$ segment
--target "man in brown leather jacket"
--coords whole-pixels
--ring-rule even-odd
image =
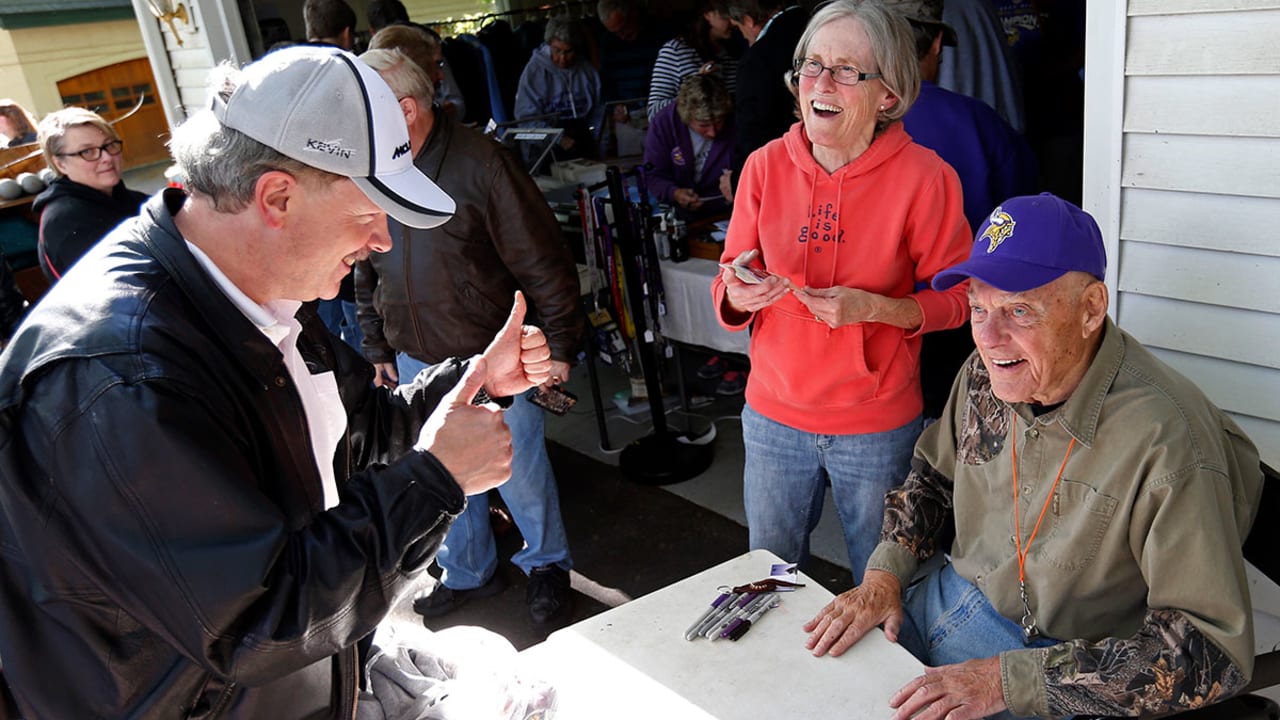
[[[454,354],[477,352],[504,322],[506,301],[517,288],[526,294],[551,346],[553,382],[566,378],[583,336],[576,266],[552,212],[532,179],[508,150],[432,106],[433,90],[428,76],[399,49],[372,50],[361,57],[395,90],[408,126],[415,164],[458,203],[455,217],[437,229],[411,229],[392,220],[390,224],[395,246],[390,252],[374,254],[356,266],[358,316],[365,334],[364,354],[380,371],[379,380],[393,382]],[[542,409],[518,396],[504,415],[513,437],[512,479],[499,490],[527,544],[512,559],[529,577],[527,599],[532,620],[539,625],[563,618],[569,609],[569,551],[561,517],[555,480],[545,449]],[[469,598],[485,597],[502,589],[485,495],[469,498],[467,510],[453,525],[437,558],[443,570],[442,584],[414,606],[427,617],[445,614]]]

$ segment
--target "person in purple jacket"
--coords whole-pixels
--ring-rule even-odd
[[[649,123],[644,160],[650,167],[648,178],[650,192],[658,201],[672,204],[694,218],[725,210],[728,200],[720,193],[720,175],[731,166],[734,142],[733,113],[731,96],[723,80],[715,75],[695,74],[682,81],[675,103],[657,112]]]

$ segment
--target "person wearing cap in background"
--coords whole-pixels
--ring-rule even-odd
[[[523,299],[517,294],[508,322],[480,357],[448,360],[393,391],[373,387],[373,368],[326,332],[304,301],[333,296],[355,261],[391,247],[386,216],[410,226],[434,227],[452,216],[455,204],[413,165],[408,136],[396,97],[372,69],[338,49],[298,46],[273,52],[239,72],[224,66],[210,93],[210,105],[176,128],[170,144],[187,189],[166,189],[89,252],[28,316],[0,359],[0,418],[6,431],[0,449],[0,645],[5,677],[25,718],[108,717],[353,718],[358,707],[378,702],[357,690],[362,661],[356,648],[422,574],[467,497],[503,483],[509,474],[510,437],[495,406],[473,402],[513,395],[547,379],[552,365],[542,331],[522,326]]]
[[[884,530],[861,584],[837,597],[804,627],[814,655],[840,655],[877,624],[931,669],[897,691],[890,702],[900,720],[919,712],[961,720],[1008,712],[1018,716],[1131,715],[1173,712],[1215,702],[1246,686],[1255,657],[1250,597],[1241,550],[1263,487],[1258,451],[1240,428],[1188,381],[1107,318],[1106,256],[1100,231],[1087,212],[1050,194],[1011,198],[995,209],[978,232],[969,259],[935,276],[933,286],[944,289],[967,279],[976,352],[957,377],[944,416],[921,435],[906,483],[886,495]],[[944,562],[908,588],[920,564],[946,549],[944,529],[954,522],[954,537]]]
[[[963,191],[964,213],[972,229],[982,225],[990,209],[1006,198],[1033,193],[1038,189],[1036,160],[1025,140],[994,109],[979,100],[941,88],[937,84],[942,47],[957,45],[956,32],[942,21],[943,0],[885,0],[886,5],[905,17],[911,25],[920,64],[921,84],[919,97],[903,118],[903,127],[915,142],[934,151],[956,171]],[[939,417],[953,379],[974,348],[968,323],[960,327],[926,335],[921,348],[921,372],[926,418]]]
[[[564,381],[582,345],[584,328],[575,263],[557,221],[535,183],[511,152],[433,105],[431,79],[407,52],[387,48],[368,51],[360,58],[377,71],[399,98],[415,164],[455,200],[458,212],[445,227],[418,230],[393,221],[389,230],[399,245],[359,261],[354,272],[358,312],[365,336],[364,353],[378,371],[375,382],[393,385],[452,355],[466,355],[481,349],[506,318],[505,299],[518,289],[527,294],[531,310],[546,334],[551,356],[553,384]],[[546,451],[543,410],[520,394],[503,415],[512,437],[512,477],[499,490],[526,544],[511,559],[527,577],[526,602],[531,620],[538,626],[567,618],[572,612],[569,571],[573,563],[561,514],[556,479]],[[491,596],[504,588],[486,493],[468,499],[467,508],[451,528],[436,559],[444,573],[430,594],[414,600],[414,609],[428,618],[444,615],[470,599]]]

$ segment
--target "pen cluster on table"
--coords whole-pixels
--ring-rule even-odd
[[[721,639],[737,640],[746,634],[755,623],[759,621],[766,612],[781,602],[776,592],[749,592],[723,592],[712,602],[710,607],[685,633],[686,640],[704,637],[712,640]]]

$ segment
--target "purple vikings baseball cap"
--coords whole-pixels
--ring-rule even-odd
[[[1022,292],[1043,286],[1072,271],[1086,272],[1101,280],[1105,280],[1106,258],[1101,232],[1092,217],[1080,208],[1049,193],[1034,196],[1013,197],[994,209],[976,235],[969,259],[936,275],[931,286],[937,290],[945,290],[971,277],[1007,292]]]

